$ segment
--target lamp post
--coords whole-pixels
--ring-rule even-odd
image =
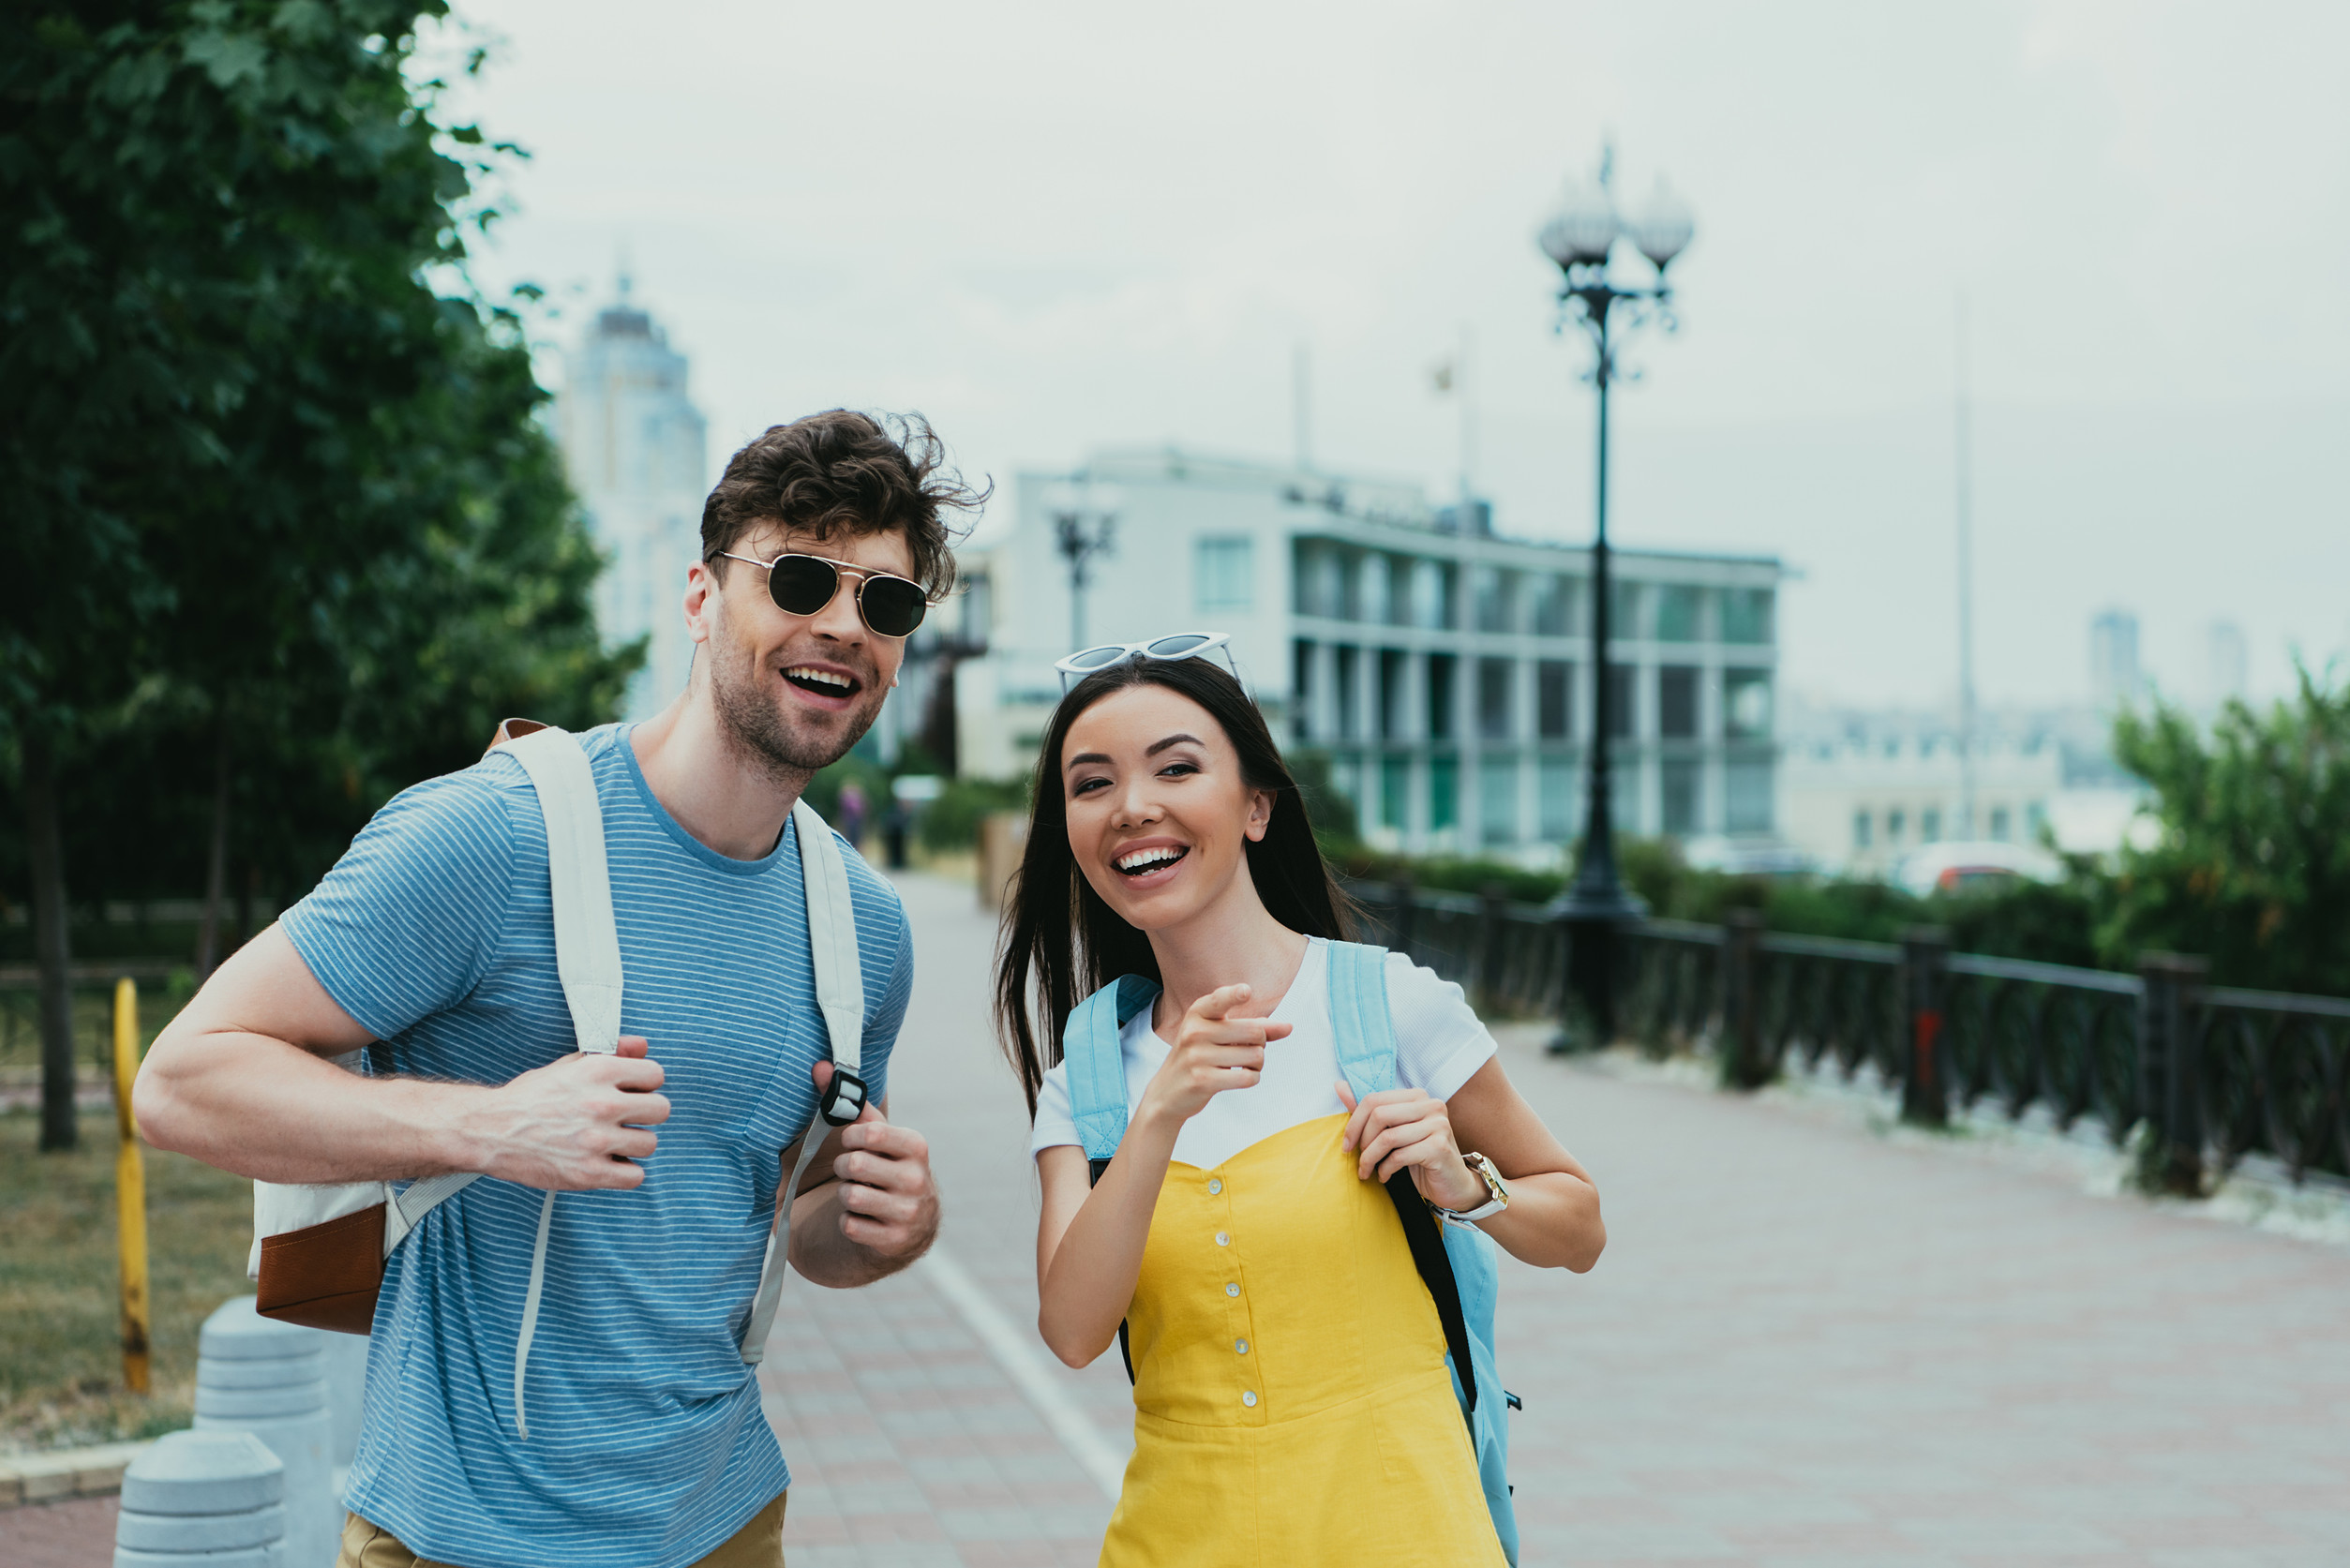
[[[1053,512],[1058,550],[1068,563],[1071,594],[1071,652],[1085,648],[1085,593],[1091,581],[1093,559],[1109,551],[1114,543],[1116,516],[1114,509],[1090,503],[1092,497],[1074,498]]]
[[[1589,802],[1577,877],[1551,909],[1567,933],[1569,996],[1579,1003],[1598,1045],[1614,1038],[1617,935],[1621,927],[1645,915],[1642,903],[1623,887],[1617,868],[1612,834],[1609,747],[1615,718],[1609,659],[1612,604],[1608,521],[1610,387],[1620,373],[1616,358],[1620,336],[1650,321],[1674,331],[1667,268],[1690,242],[1695,227],[1688,207],[1661,182],[1637,214],[1627,218],[1615,203],[1611,147],[1604,149],[1595,182],[1571,183],[1537,237],[1542,249],[1562,270],[1560,332],[1570,322],[1580,325],[1594,352],[1585,378],[1597,393],[1595,527],[1591,588],[1593,698],[1588,775]],[[1648,282],[1619,281],[1610,267],[1620,239],[1647,260],[1654,276]],[[1566,1049],[1576,1042],[1564,1027],[1552,1049]]]

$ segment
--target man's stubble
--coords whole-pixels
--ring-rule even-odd
[[[835,734],[815,733],[790,723],[780,709],[765,662],[747,650],[740,660],[707,650],[714,708],[721,733],[731,747],[767,770],[780,784],[798,789],[812,774],[844,757],[869,730],[888,694],[870,667],[860,673],[866,705],[846,714],[845,728]]]

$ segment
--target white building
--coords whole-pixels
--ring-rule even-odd
[[[608,647],[650,635],[647,663],[626,693],[625,717],[641,720],[662,709],[685,684],[692,652],[681,608],[687,570],[698,557],[701,508],[709,487],[706,423],[687,394],[687,359],[668,346],[662,329],[630,303],[630,279],[621,277],[618,303],[595,315],[571,360],[558,407],[559,434],[572,483],[582,500],[595,542],[608,559],[594,595],[598,626]]]
[[[1782,829],[1817,865],[1857,877],[1888,878],[1906,856],[1923,846],[1965,837],[1962,763],[1954,734],[1930,731],[1789,739],[1783,746],[1780,775]],[[2040,738],[2019,742],[2001,738],[1978,745],[1974,770],[1980,840],[2037,846],[2054,803],[2065,789],[2064,754],[2054,739]]]
[[[1238,668],[1290,743],[1323,750],[1372,842],[1415,852],[1490,853],[1547,864],[1580,831],[1591,711],[1587,550],[1492,536],[1486,507],[1435,509],[1416,485],[1152,449],[1101,453],[1078,474],[1021,474],[1009,533],[965,558],[989,653],[957,668],[956,706],[963,772],[1001,778],[1029,769],[1061,685],[1052,666],[1072,646],[1071,578],[1056,540],[1056,515],[1115,517],[1113,545],[1095,560],[1083,611],[1086,642],[1137,641],[1186,629],[1229,632]],[[1766,840],[1774,833],[1774,603],[1781,569],[1775,558],[1618,551],[1614,630],[1616,827],[1624,832]]]
[[[2139,652],[2139,621],[2133,611],[2114,607],[2096,615],[2090,625],[2090,665],[2092,706],[2106,713],[2139,699],[2145,685]]]

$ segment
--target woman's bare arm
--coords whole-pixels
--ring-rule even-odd
[[[1484,1153],[1504,1178],[1511,1196],[1508,1209],[1475,1223],[1504,1248],[1529,1264],[1583,1272],[1594,1265],[1606,1242],[1595,1185],[1512,1085],[1498,1060],[1489,1060],[1446,1103],[1417,1089],[1383,1091],[1357,1103],[1343,1083],[1339,1091],[1352,1112],[1345,1134],[1346,1146],[1360,1150],[1359,1173],[1383,1180],[1399,1169],[1410,1168],[1422,1196],[1444,1207],[1466,1211],[1484,1204],[1489,1195],[1483,1182],[1460,1157],[1465,1150]]]

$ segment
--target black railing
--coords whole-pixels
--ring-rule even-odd
[[[2134,975],[1952,952],[1941,931],[1920,927],[1896,945],[1769,933],[1750,915],[1719,926],[1651,919],[1630,929],[1620,946],[1625,1031],[1652,1051],[1699,1050],[1717,1054],[1727,1084],[1756,1087],[1793,1066],[1870,1079],[1900,1095],[1905,1117],[1931,1124],[1946,1120],[1953,1107],[2043,1119],[2062,1131],[2088,1120],[2118,1147],[2144,1123],[2146,1176],[2177,1191],[2197,1190],[2249,1152],[2273,1157],[2297,1182],[2312,1171],[2350,1174],[2350,1000],[2208,987],[2200,960],[2148,953]],[[1370,938],[1400,949],[1470,990],[1480,1007],[1498,1015],[1557,1016],[1564,1003],[1566,933],[1539,905],[1385,884],[1353,886]]]

